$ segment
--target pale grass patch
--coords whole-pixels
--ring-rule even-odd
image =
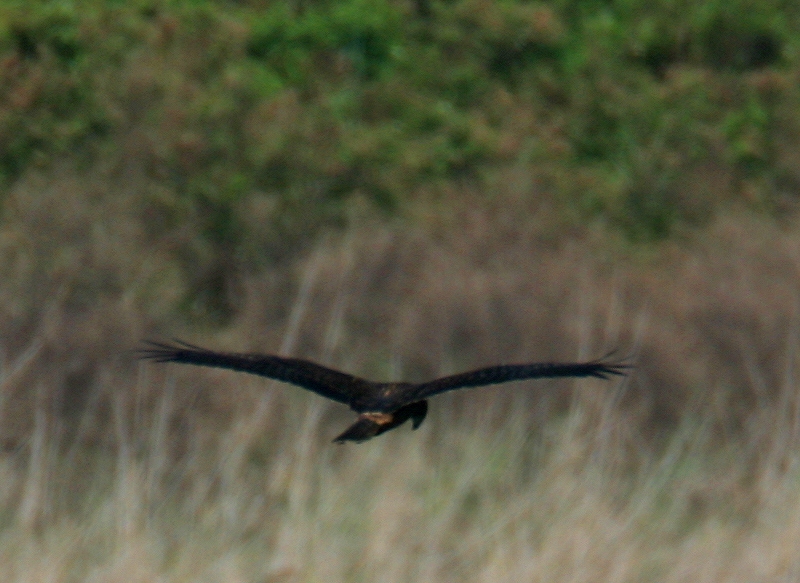
[[[201,452],[188,452],[185,459],[169,459],[162,444],[166,423],[157,419],[138,428],[117,417],[118,444],[112,456],[99,456],[78,474],[58,455],[53,433],[37,421],[37,432],[27,450],[3,456],[0,468],[5,484],[0,535],[0,575],[3,581],[179,582],[434,581],[570,581],[787,581],[797,577],[800,566],[800,480],[795,441],[780,438],[781,452],[774,451],[757,467],[736,467],[736,450],[746,443],[713,443],[703,422],[688,422],[659,454],[623,460],[619,452],[608,450],[607,427],[625,421],[579,400],[566,415],[547,421],[534,436],[521,411],[494,429],[482,419],[462,416],[449,424],[442,410],[416,433],[403,428],[365,444],[340,446],[329,443],[323,420],[330,409],[311,396],[298,396],[292,407],[298,423],[288,423],[275,444],[265,444],[259,431],[270,414],[267,405],[251,409]],[[62,483],[67,476],[79,498],[70,505],[47,483]],[[758,480],[739,479],[754,471],[756,477],[769,475],[768,488]],[[165,402],[155,416],[171,410]]]
[[[490,228],[487,242],[471,232],[439,246],[426,239],[400,245],[387,235],[348,245],[322,247],[301,266],[295,301],[278,324],[269,300],[285,284],[252,284],[239,323],[212,344],[222,349],[271,350],[313,358],[373,377],[429,376],[496,361],[597,356],[596,345],[623,344],[633,320],[646,348],[631,384],[585,380],[573,383],[535,383],[442,396],[432,401],[430,418],[417,433],[404,427],[362,445],[331,445],[330,440],[353,415],[312,395],[245,375],[207,369],[139,366],[137,379],[130,354],[119,356],[138,339],[138,315],[112,302],[73,316],[55,302],[42,327],[46,350],[31,349],[4,366],[0,384],[0,430],[23,418],[30,430],[12,432],[0,455],[0,582],[38,581],[275,582],[486,582],[791,581],[800,579],[800,405],[794,344],[788,348],[784,374],[775,363],[790,322],[781,306],[798,288],[788,275],[777,297],[768,278],[745,278],[746,264],[707,262],[724,273],[709,278],[707,264],[688,265],[653,278],[640,301],[641,279],[612,281],[584,259],[584,248],[541,254],[522,240],[503,248]],[[56,391],[72,360],[88,352],[95,372],[78,385],[91,392],[75,439],[66,441],[57,415],[49,408],[15,406],[12,398]],[[679,420],[667,438],[639,435],[648,428],[638,415],[649,397]],[[747,305],[766,320],[738,323],[731,318]],[[751,349],[750,337],[769,339],[767,351]],[[730,409],[735,397],[758,407]],[[736,431],[719,431],[730,419],[742,423]],[[707,291],[718,282],[728,282],[718,296]],[[708,346],[725,348],[717,355],[702,351]],[[644,404],[621,402],[632,393]],[[3,293],[27,298],[23,288]],[[113,260],[111,247],[97,261]],[[151,275],[163,277],[154,258]]]

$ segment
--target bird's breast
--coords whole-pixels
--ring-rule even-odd
[[[380,426],[382,426],[393,423],[394,417],[391,413],[371,412],[361,413],[360,417],[368,419],[373,422]]]
[[[351,403],[351,407],[358,412],[368,412],[377,411],[391,413],[406,404],[406,399],[407,391],[404,391],[406,385],[402,383],[388,383],[376,387],[368,394],[362,395]]]

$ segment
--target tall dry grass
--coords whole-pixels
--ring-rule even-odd
[[[779,405],[756,412],[746,433],[720,444],[704,418],[689,413],[661,450],[651,451],[610,401],[594,395],[622,390],[598,381],[575,383],[576,396],[568,410],[531,431],[525,400],[513,396],[512,414],[496,400],[494,405],[456,417],[442,402],[435,403],[432,417],[415,435],[404,428],[363,445],[330,445],[330,417],[341,417],[314,397],[286,396],[285,416],[275,420],[272,406],[278,395],[258,393],[226,429],[193,442],[177,457],[170,450],[169,420],[175,410],[175,386],[188,377],[169,373],[155,411],[130,420],[120,405],[115,409],[113,445],[88,453],[61,442],[45,415],[37,415],[33,435],[21,451],[0,458],[0,505],[4,527],[0,531],[0,573],[4,581],[487,581],[791,581],[800,577],[800,468],[798,456],[800,421],[796,376],[787,376]],[[139,394],[153,375],[144,370],[118,390]],[[229,390],[238,379],[218,377]]]
[[[168,310],[184,282],[170,259],[171,240],[152,239],[140,221],[136,192],[107,198],[103,181],[69,179],[19,185],[7,201],[0,256],[0,578],[4,581],[703,581],[790,581],[800,578],[798,449],[797,304],[800,270],[796,227],[781,229],[753,218],[728,215],[701,237],[666,244],[650,257],[622,251],[591,230],[557,235],[535,227],[548,216],[506,196],[502,205],[451,205],[455,212],[393,225],[358,224],[342,236],[332,235],[305,256],[273,270],[242,274],[232,300],[239,309],[227,329],[193,327]],[[174,336],[222,349],[275,351],[309,357],[376,379],[422,378],[494,362],[594,357],[615,346],[631,352],[638,369],[621,384],[596,381],[526,383],[442,396],[433,401],[430,418],[416,434],[404,427],[361,446],[335,446],[329,442],[353,415],[300,390],[227,371],[136,363],[132,351],[143,336]]]

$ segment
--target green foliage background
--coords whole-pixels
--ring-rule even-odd
[[[434,204],[481,204],[456,194],[467,187],[495,205],[505,199],[533,208],[548,204],[554,225],[598,222],[634,245],[659,241],[705,221],[731,202],[778,216],[795,211],[800,183],[798,152],[800,97],[800,5],[793,1],[561,0],[550,2],[480,0],[194,1],[45,1],[33,3],[10,0],[0,5],[0,189],[6,193],[21,177],[62,167],[104,169],[114,187],[126,185],[138,195],[143,219],[153,236],[179,239],[174,259],[190,270],[214,260],[249,270],[287,258],[326,229],[340,227],[367,214],[386,218],[420,216],[419,209]],[[513,172],[529,175],[529,188],[503,187]],[[197,290],[224,286],[209,276],[197,284]]]

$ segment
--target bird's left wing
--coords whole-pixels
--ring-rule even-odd
[[[444,377],[426,383],[418,384],[408,398],[420,399],[451,390],[495,384],[518,380],[537,378],[568,377],[594,377],[606,379],[613,375],[624,375],[631,366],[622,362],[609,362],[602,359],[583,363],[541,363],[500,365],[475,370]]]
[[[269,355],[217,352],[176,340],[171,344],[147,341],[148,347],[139,351],[140,357],[158,362],[173,362],[223,368],[250,373],[294,384],[336,401],[348,404],[357,396],[369,390],[369,381],[306,360]]]

